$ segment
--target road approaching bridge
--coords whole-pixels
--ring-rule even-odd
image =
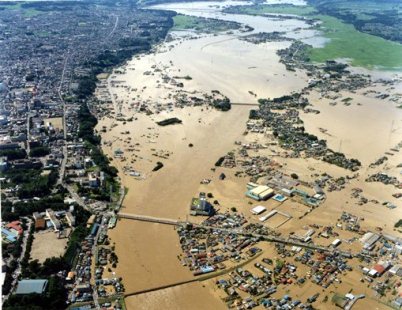
[[[333,253],[336,252],[340,254],[345,257],[350,257],[354,256],[351,253],[337,250],[331,247],[321,246],[309,243],[309,244],[285,238],[267,235],[264,235],[246,232],[241,229],[234,229],[217,227],[194,223],[165,218],[161,218],[143,215],[130,214],[126,213],[118,213],[118,217],[124,219],[155,223],[174,226],[182,226],[188,224],[198,227],[208,229],[240,235],[247,236],[251,238],[256,238],[262,241],[265,241],[279,243],[311,249],[329,253]]]

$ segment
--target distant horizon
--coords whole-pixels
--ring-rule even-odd
[[[50,2],[69,1],[73,2],[71,1],[79,2],[86,1],[84,0],[0,0],[0,2]]]

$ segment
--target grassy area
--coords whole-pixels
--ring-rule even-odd
[[[319,14],[328,15],[339,19],[346,23],[353,24],[357,30],[392,41],[402,44],[402,2],[399,0],[339,0],[335,1],[321,0],[309,0],[309,5],[313,6],[319,13]]]
[[[313,7],[309,6],[279,5],[259,5],[257,6],[229,8],[232,13],[236,13],[256,15],[262,15],[267,13],[280,14],[291,14],[305,17],[318,19],[323,22],[316,29],[322,31],[323,35],[330,40],[323,48],[311,48],[309,51],[309,56],[312,62],[323,62],[327,60],[342,58],[350,59],[352,65],[370,68],[389,69],[398,69],[402,68],[402,44],[397,43],[375,36],[361,32],[355,29],[353,25],[347,24],[336,18],[325,15],[319,15]]]
[[[14,4],[9,4],[5,2],[3,2],[2,4],[1,2],[1,7],[4,7],[5,9],[12,10],[21,10],[23,13],[25,17],[30,17],[35,16],[41,14],[41,12],[35,9],[31,8],[26,8],[22,7],[23,2]]]
[[[35,16],[41,14],[41,12],[35,9],[30,8],[28,9],[22,9],[23,11],[24,16],[26,17],[30,17]]]
[[[324,62],[325,60],[339,58],[347,58],[351,59],[351,65],[372,68],[376,67],[382,69],[398,69],[402,68],[402,45],[398,43],[389,41],[382,38],[360,32],[355,29],[353,25],[346,24],[335,18],[324,15],[315,16],[323,22],[318,29],[323,31],[325,37],[330,39],[330,42],[326,44],[323,48],[312,48],[310,51],[311,60],[317,62]]]
[[[199,32],[212,33],[227,31],[237,29],[241,27],[238,23],[205,18],[185,15],[180,14],[173,17],[174,22],[173,30],[194,30]]]
[[[6,9],[16,10],[21,9],[21,6],[22,2],[20,3],[12,3],[2,2],[0,5]]]
[[[363,0],[357,1],[341,0],[337,0],[336,4],[338,8],[346,12],[359,13],[363,11],[368,13],[381,12],[385,10],[394,10],[400,13],[402,12],[402,3],[392,2],[380,1],[382,2],[376,1],[367,1]]]

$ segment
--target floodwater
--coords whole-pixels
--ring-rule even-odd
[[[250,2],[238,1],[225,1],[221,2],[200,2],[178,3],[162,4],[149,7],[155,9],[171,10],[181,14],[200,17],[210,18],[214,18],[227,21],[233,21],[253,27],[254,31],[242,35],[245,35],[262,32],[271,32],[276,31],[285,32],[287,37],[300,40],[315,47],[320,47],[328,41],[319,35],[319,32],[313,29],[302,20],[296,19],[270,18],[260,16],[256,16],[236,14],[229,14],[220,12],[226,7],[238,5],[250,5]],[[296,5],[305,5],[304,1],[266,1],[267,4],[284,3],[288,3]]]
[[[308,78],[303,71],[289,72],[279,61],[276,51],[287,47],[291,42],[272,42],[256,45],[239,40],[239,36],[250,34],[235,31],[231,34],[202,35],[181,31],[171,33],[173,40],[163,43],[152,52],[134,58],[109,77],[109,88],[116,110],[126,117],[134,116],[134,122],[116,123],[112,116],[99,120],[98,129],[105,125],[108,131],[102,134],[102,141],[114,141],[102,148],[110,157],[117,148],[123,150],[127,161],[113,160],[113,165],[118,168],[123,185],[129,189],[123,204],[123,212],[184,220],[188,216],[190,199],[206,188],[199,184],[203,178],[211,179],[214,187],[224,188],[226,192],[221,194],[233,197],[243,197],[244,180],[231,179],[224,187],[215,185],[219,178],[211,169],[218,158],[235,148],[234,141],[242,139],[251,106],[233,106],[229,112],[221,112],[203,107],[170,108],[153,115],[138,114],[131,108],[134,103],[169,104],[181,90],[161,82],[163,76],[191,76],[191,80],[184,81],[182,91],[192,94],[209,93],[213,90],[218,90],[233,102],[244,103],[256,103],[258,98],[278,97],[302,89],[307,85]],[[109,234],[116,247],[119,262],[115,276],[122,277],[127,293],[192,279],[192,275],[177,257],[181,253],[176,231],[163,225],[121,220]],[[285,31],[288,37],[297,38],[319,47],[326,42],[320,35],[302,20],[271,18],[220,13],[222,7],[230,5],[247,5],[247,2],[215,2],[175,3],[158,5],[150,8],[174,10],[179,13],[239,22],[253,27],[255,32]],[[156,309],[162,307],[169,309],[224,309],[226,305],[210,290],[198,282],[128,298],[126,302],[128,309]],[[154,122],[168,117],[178,117],[184,122],[180,125],[159,127]],[[127,164],[144,176],[143,180],[137,180],[122,171]],[[163,162],[164,167],[156,172],[151,172],[157,161]],[[122,136],[121,132],[129,132],[130,142]],[[113,87],[112,80],[120,82],[119,87]],[[129,150],[130,143],[136,143],[135,150]],[[156,153],[165,153],[164,158],[156,157]],[[293,1],[298,5],[303,5],[303,1]],[[306,123],[306,128],[316,128]],[[311,119],[311,125],[317,120]]]
[[[190,107],[149,116],[135,114],[136,121],[112,128],[113,118],[102,119],[98,124],[111,129],[102,135],[103,141],[114,141],[111,147],[104,147],[104,151],[111,156],[116,148],[127,149],[120,132],[129,131],[133,141],[140,144],[138,153],[125,151],[126,162],[112,161],[119,170],[123,183],[129,190],[123,204],[122,212],[183,219],[188,215],[190,199],[199,193],[201,180],[205,178],[218,179],[211,169],[218,158],[234,148],[234,142],[242,137],[251,107],[234,105],[229,112],[220,112],[210,109]],[[184,90],[189,93],[198,92],[209,93],[213,90],[218,90],[233,102],[256,103],[258,98],[280,96],[305,88],[308,78],[303,72],[288,72],[280,62],[276,50],[288,47],[291,42],[275,42],[256,45],[238,39],[241,33],[210,35],[196,35],[185,32],[173,32],[174,40],[158,46],[155,52],[133,58],[123,69],[124,73],[112,74],[110,80],[123,81],[118,87],[109,87],[113,100],[119,103],[119,111],[128,118],[134,112],[128,107],[134,102],[168,103],[177,91],[160,83],[162,75],[190,75],[192,80],[184,81]],[[116,252],[119,258],[116,275],[122,277],[127,292],[160,286],[192,278],[191,274],[177,259],[180,249],[176,232],[171,227],[122,220],[109,234],[116,245]],[[309,27],[305,22],[298,20],[284,20],[220,13],[221,5],[240,4],[235,2],[199,2],[159,5],[157,9],[173,9],[180,13],[231,20],[252,26],[255,32],[285,31],[291,36],[311,37],[314,33],[310,29],[294,31]],[[201,305],[210,309],[224,309],[224,304],[199,283],[193,284],[159,292],[156,296],[162,296],[168,309],[180,295],[176,309],[186,308],[189,303]],[[122,173],[124,165],[134,160],[133,168],[147,176],[145,180],[139,181]],[[174,116],[183,120],[183,125],[162,127],[155,126],[155,120]],[[151,172],[157,160],[151,155],[159,150],[169,154],[169,159],[163,160],[164,166],[159,172]],[[142,309],[144,297],[131,297],[127,299],[128,309]],[[146,309],[154,309],[161,305],[160,298],[146,298]],[[228,193],[238,187],[228,187]],[[156,66],[161,72],[154,72]],[[153,74],[143,74],[150,70]]]

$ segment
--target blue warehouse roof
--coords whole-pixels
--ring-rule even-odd
[[[16,294],[25,294],[36,293],[41,294],[45,291],[48,281],[49,280],[41,279],[36,279],[34,280],[22,280],[18,282],[18,286],[16,292]]]

